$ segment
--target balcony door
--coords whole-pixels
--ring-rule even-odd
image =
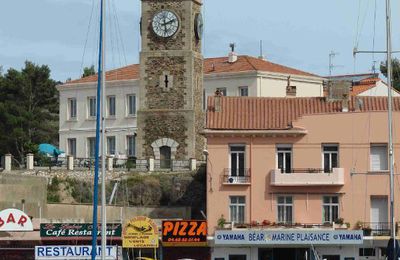
[[[230,146],[230,176],[234,178],[235,179],[239,180],[240,178],[245,176],[245,146],[243,145],[234,145]]]
[[[371,224],[370,226],[374,234],[384,232],[390,228],[389,224],[388,223],[388,202],[387,197],[371,197],[371,201],[370,218]]]

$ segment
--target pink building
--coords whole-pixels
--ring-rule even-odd
[[[387,102],[384,97],[354,97],[348,100],[329,101],[324,98],[261,98],[239,97],[210,97],[208,101],[206,138],[207,136],[207,217],[213,249],[213,259],[221,260],[272,259],[315,259],[316,255],[326,260],[383,259],[389,232],[389,174]],[[395,163],[400,159],[400,99],[395,97],[393,122]],[[400,176],[395,175],[395,217],[399,220],[400,212]]]

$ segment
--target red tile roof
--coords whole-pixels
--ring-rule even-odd
[[[376,86],[377,82],[381,81],[380,80],[379,78],[367,78],[369,79],[364,79],[358,82],[358,84],[352,86],[352,91],[351,89],[350,95],[355,96]]]
[[[277,64],[261,59],[244,55],[242,56],[238,56],[238,60],[233,63],[228,63],[228,57],[208,58],[204,59],[204,74],[230,73],[252,71],[261,71],[278,73],[305,76],[320,77],[313,74],[288,67]],[[129,80],[139,79],[140,75],[139,65],[137,64],[127,66],[106,72],[106,81]],[[65,84],[88,83],[97,81],[97,74],[91,76],[66,82]]]
[[[277,98],[243,97],[220,97],[220,107],[216,106],[216,97],[208,97],[208,103],[206,128],[216,130],[277,130],[290,129],[292,122],[305,115],[332,113],[338,113],[342,111],[342,101],[327,101],[322,97],[300,98]],[[356,109],[360,111],[383,111],[387,110],[387,97],[352,97],[349,101],[349,111],[355,111]],[[400,98],[394,98],[393,109],[400,112]]]

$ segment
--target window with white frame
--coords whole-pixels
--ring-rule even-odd
[[[278,196],[277,199],[277,206],[278,218],[278,222],[283,223],[292,223],[293,221],[293,197],[291,196]]]
[[[68,144],[68,154],[74,157],[76,157],[76,138],[68,138],[67,142]]]
[[[134,135],[131,135],[127,136],[127,154],[130,158],[131,157],[136,155],[135,149],[136,141],[136,137]]]
[[[107,139],[107,154],[110,155],[115,155],[116,147],[116,140],[115,136],[108,136]]]
[[[276,150],[277,148],[277,168],[281,170],[281,173],[291,173],[292,169],[292,146],[289,144],[278,144]]]
[[[244,176],[245,174],[245,145],[230,145],[230,176],[235,176],[233,177],[240,176]]]
[[[332,172],[332,169],[338,167],[338,145],[336,144],[324,144],[322,145],[323,161],[324,172],[328,173]]]
[[[88,116],[91,117],[96,117],[96,97],[88,97]]]
[[[69,118],[67,119],[76,119],[77,115],[77,103],[76,98],[71,98],[69,99],[68,100],[68,104]]]
[[[336,221],[339,217],[339,200],[338,196],[323,196],[323,203],[322,207],[323,215],[323,223],[327,222],[332,223]]]
[[[370,149],[370,167],[371,171],[384,171],[388,170],[388,154],[387,145],[385,144],[371,144]]]
[[[248,96],[248,87],[246,86],[243,86],[239,87],[239,96]]]
[[[87,138],[87,145],[88,157],[90,158],[94,158],[95,156],[95,148],[96,142],[95,144],[96,138],[94,137],[91,137]]]
[[[108,112],[108,116],[110,117],[114,117],[116,114],[116,100],[115,96],[108,96],[107,98]]]
[[[128,116],[136,116],[136,95],[128,95],[127,98],[127,112]]]
[[[219,91],[222,96],[227,96],[227,89],[225,88],[217,88],[216,91]]]
[[[230,221],[231,221],[235,223],[244,223],[245,221],[245,196],[230,196]]]

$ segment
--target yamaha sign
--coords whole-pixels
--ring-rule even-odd
[[[215,245],[272,245],[277,244],[284,245],[288,244],[307,245],[311,244],[316,245],[343,244],[350,245],[363,244],[363,234],[362,230],[355,230],[351,231],[347,230],[272,230],[259,230],[227,231],[217,230],[214,237]]]

